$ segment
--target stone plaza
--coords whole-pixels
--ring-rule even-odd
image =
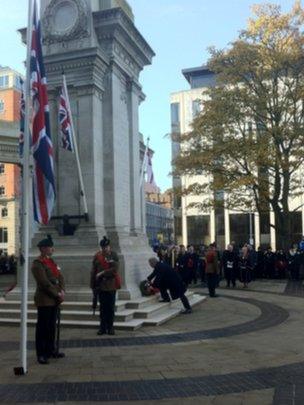
[[[157,328],[146,327],[134,332],[118,331],[115,337],[97,338],[93,330],[64,328],[61,333],[61,346],[66,354],[66,358],[52,361],[48,366],[37,365],[34,348],[34,328],[29,328],[29,374],[20,378],[13,375],[13,368],[18,362],[18,350],[19,328],[1,326],[1,366],[0,403],[48,403],[52,404],[71,403],[103,403],[162,404],[283,405],[304,404],[304,364],[303,359],[304,351],[302,335],[303,329],[302,313],[304,290],[302,282],[280,281],[253,281],[249,290],[220,288],[218,298],[209,298],[194,309],[193,315],[178,317]],[[196,287],[196,293],[206,293],[205,288]]]

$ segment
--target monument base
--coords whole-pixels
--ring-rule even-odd
[[[105,234],[111,241],[112,249],[118,254],[119,260],[119,272],[122,279],[122,287],[118,292],[118,299],[127,300],[141,296],[139,288],[139,283],[146,278],[152,270],[149,266],[148,259],[154,254],[148,244],[146,236],[142,234],[132,235],[125,233],[112,230],[107,232],[103,229],[98,229],[85,225],[78,228],[73,236],[60,236],[54,228],[49,226],[45,228],[43,233],[40,231],[35,234],[32,242],[32,246],[36,246],[39,240],[44,239],[46,234],[51,235],[54,242],[54,259],[61,269],[66,285],[66,299],[70,301],[86,301],[91,300],[92,294],[90,287],[90,275],[92,267],[92,261],[95,254],[99,249],[99,242]],[[35,281],[30,271],[29,273],[29,292],[34,293],[35,287]],[[38,249],[32,248],[30,254],[30,264],[39,254]],[[20,298],[20,289],[17,289],[10,294],[10,299],[16,299]],[[21,284],[20,277],[18,277],[18,288]]]

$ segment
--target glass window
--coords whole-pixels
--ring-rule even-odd
[[[1,88],[8,87],[9,83],[9,76],[7,75],[3,76],[0,76],[0,86]]]
[[[201,101],[198,99],[192,101],[192,117],[195,118],[201,111]]]
[[[201,244],[206,244],[210,243],[210,215],[202,215],[200,216],[188,216],[187,219],[188,244],[192,244],[197,246]]]
[[[5,172],[5,166],[2,162],[0,165],[0,174],[6,173]]]
[[[0,228],[0,243],[7,243],[8,241],[8,232],[7,228]]]
[[[180,132],[180,104],[178,103],[172,103],[171,106],[171,129],[172,133],[176,133],[179,134]]]
[[[302,234],[302,212],[298,211],[294,212],[290,212],[291,220],[290,218],[291,224],[291,233],[292,239],[295,243],[300,240],[301,240]]]
[[[4,112],[5,104],[3,100],[0,100],[0,113]]]
[[[1,216],[3,217],[7,217],[8,215],[8,209],[6,208],[2,208],[1,212]]]
[[[0,196],[6,195],[5,194],[5,187],[4,186],[0,186]]]
[[[229,214],[230,222],[230,241],[234,241],[237,246],[243,246],[244,244],[249,242],[250,234],[250,220],[249,215],[251,215],[252,221],[251,220],[252,233],[253,237],[255,233],[254,226],[254,215],[249,213],[245,214]]]
[[[23,80],[20,76],[16,75],[14,77],[14,85],[17,89],[21,90],[22,88]]]

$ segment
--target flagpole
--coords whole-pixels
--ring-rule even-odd
[[[25,95],[25,120],[24,137],[23,162],[23,176],[22,183],[23,207],[22,246],[22,250],[24,258],[22,284],[21,311],[21,338],[20,347],[21,367],[14,368],[15,374],[27,374],[27,344],[28,292],[29,253],[29,230],[30,202],[31,184],[30,161],[30,138],[31,88],[30,67],[31,53],[32,31],[32,23],[33,5],[32,0],[28,0],[28,15],[27,38],[26,80]]]
[[[88,216],[88,209],[87,202],[84,185],[82,173],[79,156],[78,147],[76,138],[76,134],[74,128],[73,118],[71,110],[67,87],[66,80],[64,73],[63,74],[63,83],[65,94],[67,95],[66,100],[68,111],[70,116],[72,133],[73,141],[77,166],[80,185],[80,194],[83,199],[83,203],[85,216],[89,217]]]
[[[150,138],[148,136],[147,140],[144,156],[144,157],[141,170],[140,175],[140,187],[142,187],[144,177],[144,173],[147,159],[147,154],[149,147],[149,142]]]

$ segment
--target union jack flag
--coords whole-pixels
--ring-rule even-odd
[[[61,139],[61,145],[64,149],[69,151],[74,152],[73,137],[70,113],[69,112],[69,102],[68,95],[66,87],[65,78],[63,78],[64,82],[61,90],[59,104],[59,120]]]
[[[30,79],[31,85],[31,96],[33,108],[32,123],[32,141],[31,146],[34,160],[33,183],[33,199],[34,217],[35,221],[41,224],[46,224],[49,222],[55,199],[55,187],[53,157],[53,147],[51,139],[49,109],[47,91],[47,85],[42,51],[40,22],[38,18],[36,0],[35,0],[34,5],[31,48]]]
[[[23,155],[24,139],[25,119],[25,106],[24,87],[24,82],[22,78],[20,78],[21,95],[20,102],[20,124],[19,143],[19,155],[22,159]]]

